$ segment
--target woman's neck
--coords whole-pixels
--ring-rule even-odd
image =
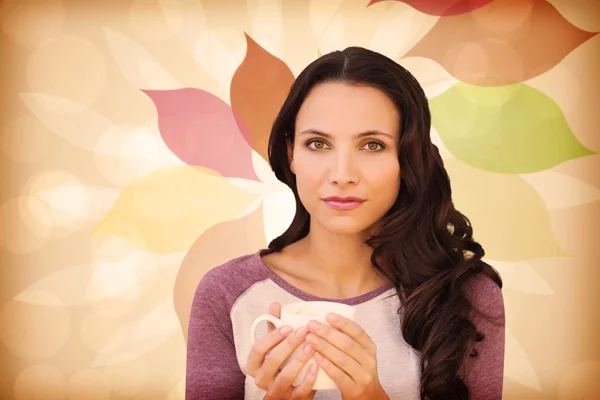
[[[356,236],[351,236],[324,234],[319,234],[316,230],[312,230],[307,236],[295,244],[294,253],[303,260],[302,264],[308,269],[311,276],[331,289],[337,297],[351,297],[371,291],[387,283],[386,279],[378,275],[371,264],[371,256],[373,249],[364,243],[364,238]]]

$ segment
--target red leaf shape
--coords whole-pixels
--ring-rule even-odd
[[[430,15],[441,16],[449,16],[458,15],[470,12],[484,6],[494,0],[394,0],[404,2],[417,10]],[[367,6],[380,2],[385,0],[372,0]]]
[[[293,74],[287,65],[282,61],[268,52],[246,34],[247,48],[246,56],[236,71],[232,79],[230,94],[232,107],[242,118],[248,127],[252,139],[251,143],[254,150],[267,159],[267,147],[272,125],[295,79]]]
[[[207,91],[193,88],[185,88],[174,90],[143,90],[153,101],[157,109],[159,129],[164,142],[175,155],[183,161],[190,165],[206,167],[212,169],[225,177],[236,177],[259,181],[254,171],[251,156],[251,149],[249,143],[249,135],[244,124],[227,103]]]
[[[571,24],[551,5],[543,0],[498,0],[493,3],[467,14],[441,18],[426,36],[412,49],[404,57],[421,56],[430,58],[442,65],[448,72],[461,81],[482,86],[500,86],[524,81],[545,72],[556,65],[570,52],[596,34],[581,30]]]
[[[186,342],[189,323],[189,319],[194,293],[199,282],[206,273],[213,268],[235,258],[256,252],[260,248],[267,248],[264,232],[263,213],[262,205],[250,214],[239,219],[222,223],[211,228],[197,239],[184,258],[179,269],[174,287],[174,306],[179,319]]]

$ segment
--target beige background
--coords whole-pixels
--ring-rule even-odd
[[[431,101],[434,120],[433,139],[442,152],[451,175],[457,207],[473,220],[476,237],[487,249],[487,259],[502,275],[507,317],[505,399],[600,399],[599,295],[600,269],[600,132],[600,36],[600,3],[592,0],[481,1],[480,9],[441,17],[418,1],[381,1],[368,6],[365,0],[297,1],[126,0],[122,1],[2,1],[0,7],[1,100],[0,115],[0,361],[0,399],[184,399],[186,317],[195,285],[207,270],[235,256],[255,252],[289,224],[294,199],[275,179],[263,158],[267,126],[290,80],[320,54],[355,44],[378,50],[407,67],[419,79]],[[253,141],[242,160],[225,159],[239,171],[251,167],[261,181],[225,175],[219,163],[192,168],[162,140],[168,135],[199,133],[182,118],[169,130],[158,125],[165,113],[144,90],[173,91],[173,103],[182,106],[181,88],[202,89],[205,103],[234,109],[247,126]],[[211,154],[227,147],[227,138],[217,127],[195,145]],[[464,150],[464,135],[481,141],[473,150]],[[216,126],[238,135],[230,122],[215,121]]]

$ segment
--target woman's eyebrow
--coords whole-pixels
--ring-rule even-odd
[[[385,136],[391,139],[395,139],[392,135],[376,130],[369,130],[360,133],[354,136],[354,139],[359,139],[366,136]],[[315,134],[327,138],[333,138],[330,134],[314,129],[308,129],[299,133],[299,135],[306,134]]]

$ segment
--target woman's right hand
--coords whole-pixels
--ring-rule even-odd
[[[248,357],[245,368],[248,374],[254,377],[256,386],[268,391],[263,399],[270,400],[294,399],[301,400],[313,400],[316,391],[311,390],[316,380],[318,365],[313,365],[300,385],[296,387],[290,386],[306,363],[314,353],[314,349],[305,342],[301,351],[284,367],[280,370],[282,364],[296,348],[302,345],[307,334],[305,329],[296,330],[286,334],[281,331],[284,327],[275,330],[269,322],[269,333],[255,342]],[[280,319],[281,305],[275,302],[270,304],[269,313]]]

